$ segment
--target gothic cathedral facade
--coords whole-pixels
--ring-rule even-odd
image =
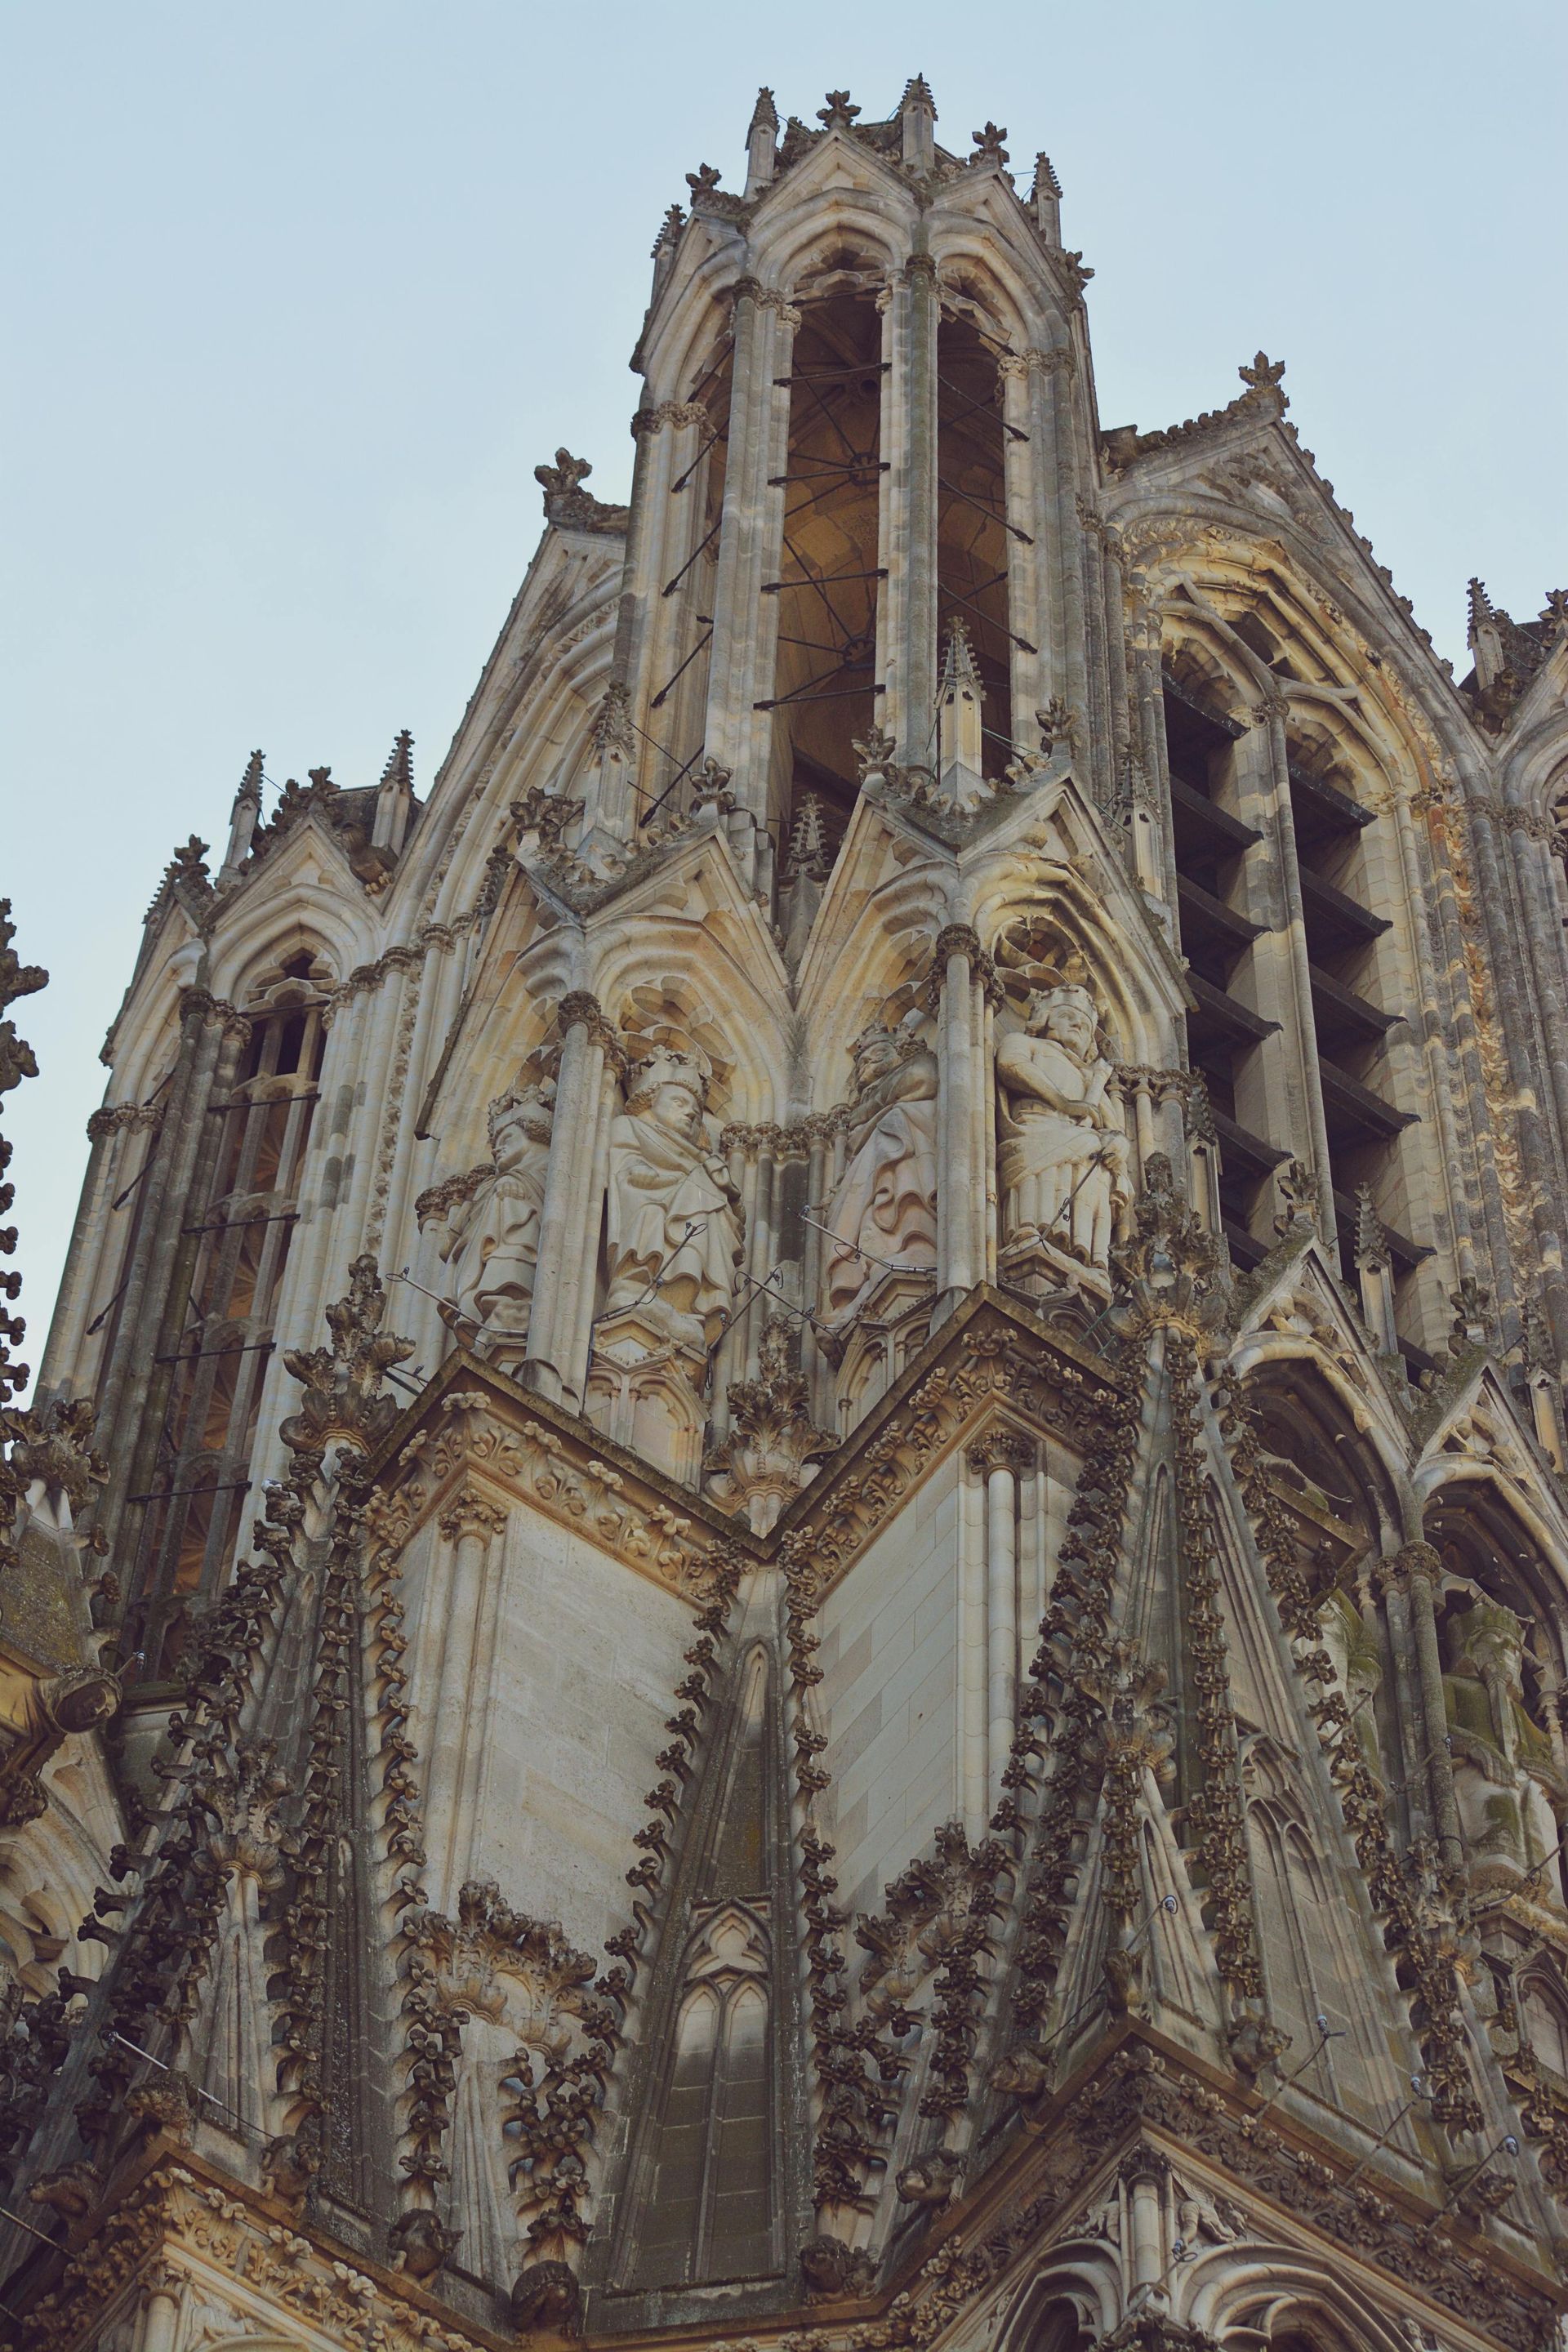
[[[1456,682],[1289,422],[1281,366],[1259,352],[1229,404],[1163,432],[1100,423],[1084,296],[1049,161],[1016,181],[995,125],[952,152],[919,77],[884,121],[833,92],[810,124],[758,99],[740,193],[705,164],[660,228],[640,340],[631,504],[603,503],[567,449],[542,467],[545,532],[442,765],[421,797],[406,735],[376,783],[289,782],[265,817],[262,755],[246,767],[221,858],[194,837],[167,867],[104,1056],[110,1072],[34,1410],[7,1409],[0,1621],[0,2305],[31,2352],[446,2352],[571,2337],[657,2352],[1554,2352],[1568,2299],[1568,1286],[1567,599],[1517,625],[1471,583],[1472,676]],[[0,1084],[28,1061],[6,1024]]]

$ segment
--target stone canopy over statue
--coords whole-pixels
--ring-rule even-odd
[[[936,1135],[938,1070],[935,1055],[920,1034],[923,1014],[913,1010],[894,1029],[875,1022],[855,1040],[852,1050],[855,1090],[849,1108],[847,1163],[824,1220],[837,1239],[827,1244],[825,1297],[827,1319],[836,1325],[849,1317],[889,1265],[923,1268],[936,1265]]]
[[[555,1088],[553,1079],[543,1076],[509,1092],[489,1106],[489,1127],[491,1161],[423,1195],[418,1205],[421,1225],[436,1231],[437,1254],[448,1269],[441,1317],[458,1333],[493,1346],[525,1339],[533,1293]]]
[[[1002,1040],[996,1053],[1000,1170],[1009,1240],[1037,1240],[1096,1267],[1105,1267],[1122,1213],[1131,1197],[1130,1153],[1112,1062],[1103,1048],[1099,1012],[1081,958],[1075,956],[1040,972],[1047,984],[1030,988],[1023,1028]]]
[[[603,1322],[635,1311],[647,1336],[703,1354],[718,1337],[731,1306],[742,1247],[742,1212],[724,1162],[713,1150],[704,1112],[710,1066],[697,1047],[662,1043],[627,1073],[624,1110],[612,1122],[605,1235],[607,1285]]]

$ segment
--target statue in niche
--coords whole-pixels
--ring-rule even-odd
[[[635,1309],[650,1335],[702,1355],[717,1339],[731,1305],[742,1249],[742,1208],[724,1162],[713,1150],[704,1109],[710,1068],[696,1048],[661,1044],[629,1072],[624,1109],[612,1123],[606,1224],[607,1292],[604,1321]]]
[[[1382,1786],[1382,1767],[1374,1699],[1384,1676],[1377,1640],[1349,1593],[1336,1588],[1318,1610],[1324,1646],[1332,1659],[1352,1715],[1357,1742],[1369,1769]]]
[[[904,1266],[931,1267],[936,1264],[937,1119],[938,1068],[935,1055],[920,1034],[922,1015],[916,1008],[891,1030],[879,1021],[866,1028],[853,1044],[854,1087],[848,1126],[849,1159],[824,1220],[838,1239],[829,1244],[825,1286],[827,1320],[835,1324],[845,1320],[891,1261]]]
[[[1479,1598],[1448,1623],[1451,1665],[1443,1683],[1460,1822],[1478,1881],[1510,1885],[1549,1857],[1559,1843],[1568,1813],[1568,1792],[1545,1731],[1534,1721],[1525,1703],[1523,1674],[1524,1628],[1516,1614],[1500,1603]],[[1555,1869],[1546,1869],[1534,1881],[1539,1900],[1560,1901],[1560,1879]]]
[[[1082,961],[1074,957],[1053,985],[1032,992],[1025,1028],[1003,1040],[996,1054],[1000,1143],[999,1171],[1005,1195],[1009,1233],[1014,1240],[1034,1236],[1096,1267],[1105,1267],[1119,1223],[1131,1197],[1129,1147],[1111,1062],[1102,1048],[1096,1003],[1084,982]]]
[[[553,1079],[542,1076],[491,1102],[488,1128],[493,1165],[455,1184],[436,1187],[418,1202],[422,1225],[438,1222],[437,1254],[449,1268],[447,1298],[439,1308],[443,1319],[461,1337],[481,1332],[488,1342],[521,1340],[526,1335],[534,1284],[555,1089]]]

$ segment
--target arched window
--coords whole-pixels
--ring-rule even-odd
[[[652,2179],[635,2251],[631,2284],[644,2288],[754,2278],[774,2270],[771,2032],[765,1952],[758,1926],[748,1909],[726,1903],[708,1916],[694,1940],[654,2152]]]
[[[210,1193],[189,1203],[171,1292],[186,1299],[184,1325],[159,1363],[166,1401],[153,1475],[147,1493],[132,1496],[121,1670],[128,1678],[156,1684],[169,1679],[182,1649],[186,1615],[194,1601],[222,1587],[247,1511],[250,1459],[263,1381],[274,1347],[273,1324],[298,1208],[300,1174],[316,1102],[323,1043],[323,970],[303,951],[279,967],[247,1008],[250,1033],[229,1098],[209,1104],[207,1117],[222,1125]]]
[[[938,445],[937,551],[939,644],[947,646],[954,624],[960,625],[970,647],[981,687],[981,773],[1000,777],[1015,756],[1011,705],[1012,635],[1008,593],[1010,526],[1006,512],[1005,437],[1009,430],[1002,417],[997,361],[1006,346],[977,320],[974,304],[963,304],[962,315],[945,310],[938,330],[937,383]]]
[[[1234,1256],[1243,1267],[1257,1264],[1268,1247],[1259,1235],[1271,1173],[1290,1153],[1287,1141],[1272,1134],[1260,1048],[1279,1024],[1259,1013],[1252,950],[1263,929],[1251,916],[1249,857],[1262,835],[1238,814],[1235,747],[1247,729],[1232,709],[1237,690],[1197,646],[1183,642],[1165,655],[1163,712],[1180,939],[1196,1003],[1187,1016],[1189,1059],[1206,1087],[1221,1146],[1221,1213]]]
[[[857,257],[847,256],[813,276],[821,296],[805,302],[791,359],[789,431],[780,578],[763,588],[778,600],[777,669],[767,707],[772,712],[771,797],[785,867],[813,859],[826,874],[859,790],[853,740],[865,737],[882,712],[875,670],[879,582],[880,442],[883,366],[881,320]]]

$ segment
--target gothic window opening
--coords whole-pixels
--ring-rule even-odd
[[[1258,1012],[1251,950],[1265,929],[1243,912],[1245,862],[1263,836],[1235,813],[1234,747],[1246,730],[1224,709],[1215,683],[1196,671],[1192,656],[1178,656],[1165,675],[1163,706],[1181,944],[1197,1004],[1186,1016],[1190,1064],[1205,1077],[1221,1147],[1220,1197],[1224,1227],[1237,1265],[1251,1268],[1265,1255],[1269,1243],[1258,1234],[1273,1171],[1291,1155],[1286,1139],[1269,1136],[1260,1047],[1280,1024]]]
[[[767,1758],[779,1731],[766,1654],[758,1648],[742,1662],[734,1686],[733,1712],[698,1825],[699,1852],[687,1860],[691,1928],[671,1979],[673,2015],[643,2125],[617,2273],[633,2291],[773,2277],[782,2258],[777,2213],[781,2195],[773,1973],[774,1862],[784,1832],[770,1790]]]
[[[324,1040],[323,1004],[313,959],[304,952],[290,959],[254,1004],[238,1077],[227,1099],[210,1105],[207,1116],[221,1125],[212,1191],[184,1227],[173,1281],[186,1297],[186,1320],[162,1366],[166,1401],[151,1491],[130,1500],[142,1513],[127,1585],[121,1672],[129,1678],[158,1685],[174,1675],[192,1604],[222,1586],[249,1506],[249,1466],[265,1375],[273,1349],[273,1323],[298,1209],[300,1176],[310,1130]]]
[[[632,2284],[644,2288],[755,2278],[774,2271],[773,2074],[767,1951],[758,1922],[749,1909],[727,1904],[706,1918],[693,1940],[655,2149],[651,2182],[638,2233]]]
[[[656,618],[655,687],[649,704],[649,731],[654,742],[639,746],[647,783],[637,808],[639,824],[684,803],[704,748],[714,606],[727,466],[733,353],[728,346],[697,376],[684,404],[706,412],[706,421],[698,423],[696,449],[672,468],[667,497],[672,515],[664,544],[676,552],[669,576],[662,584]],[[655,744],[666,753],[662,760],[655,756]]]
[[[780,576],[762,591],[779,599],[777,654],[773,693],[760,707],[773,713],[770,804],[781,854],[804,822],[822,842],[817,856],[832,861],[859,789],[854,744],[879,719],[882,686],[876,674],[880,550],[882,359],[880,316],[868,295],[843,293],[805,305],[791,359],[789,430]]]
[[[968,649],[981,685],[981,774],[997,778],[1014,758],[1011,673],[1013,648],[1034,652],[1011,628],[1008,593],[1009,538],[1023,535],[1006,516],[1005,437],[997,361],[1003,346],[965,317],[943,316],[938,332],[937,372],[938,458],[937,549],[939,672],[945,667],[957,631]]]
[[[1336,1217],[1348,1261],[1354,1255],[1358,1188],[1366,1185],[1393,1215],[1397,1203],[1397,1141],[1415,1116],[1395,1108],[1386,1098],[1386,1079],[1378,1085],[1389,1033],[1405,1016],[1385,1012],[1375,1002],[1375,943],[1392,926],[1367,908],[1363,839],[1376,815],[1355,797],[1352,780],[1336,762],[1331,750],[1292,732],[1288,738],[1289,787],[1309,950],[1313,1032],[1328,1136]],[[1429,1252],[1384,1219],[1396,1276],[1405,1279]]]

